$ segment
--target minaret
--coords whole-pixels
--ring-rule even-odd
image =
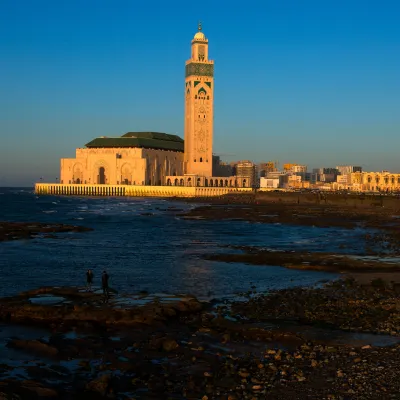
[[[184,151],[185,173],[203,176],[212,176],[212,151],[213,129],[213,116],[214,62],[208,59],[208,41],[202,31],[201,23],[199,23],[198,30],[192,41],[192,46],[191,59],[186,61],[185,82],[185,113],[184,136]]]

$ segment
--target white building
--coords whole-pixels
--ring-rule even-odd
[[[280,187],[280,179],[278,178],[269,178],[261,177],[260,180],[260,188],[275,189]]]

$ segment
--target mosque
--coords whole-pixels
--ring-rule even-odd
[[[75,158],[62,158],[61,163],[60,184],[90,185],[181,186],[212,187],[249,187],[249,178],[232,176],[231,168],[219,162],[219,157],[213,155],[213,111],[214,89],[214,62],[208,58],[208,41],[199,23],[198,30],[191,43],[191,58],[186,62],[185,73],[185,81],[184,140],[177,135],[155,132],[129,132],[119,137],[102,136],[94,139],[86,144],[84,148],[77,148]]]

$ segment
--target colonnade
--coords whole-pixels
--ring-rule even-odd
[[[94,196],[125,196],[125,186],[118,185],[84,185],[78,184],[74,185],[54,184],[36,184],[35,189],[36,194],[63,195],[71,195]]]
[[[124,185],[104,185],[66,184],[53,184],[39,183],[35,185],[35,193],[39,195],[64,195],[87,196],[121,196],[144,197],[212,197],[221,196],[229,193],[242,192],[252,192],[251,188],[212,187],[192,187],[170,186],[146,186]]]

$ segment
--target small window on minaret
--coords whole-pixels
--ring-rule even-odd
[[[201,157],[200,160],[201,163],[203,161]]]
[[[209,96],[207,96],[207,100],[209,100]]]
[[[196,162],[196,159],[194,159],[194,162]]]
[[[195,99],[197,99],[197,95],[195,95]]]

